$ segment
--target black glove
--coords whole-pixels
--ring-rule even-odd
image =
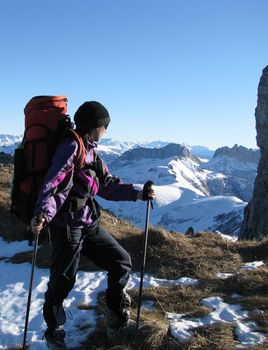
[[[152,187],[153,183],[152,181],[148,181],[144,184],[142,196],[142,200],[145,201],[151,200],[154,198],[150,196],[150,192],[152,191]]]

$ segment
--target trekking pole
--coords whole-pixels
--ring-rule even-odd
[[[150,209],[153,208],[152,201],[153,200],[149,198],[148,200],[147,198],[146,218],[145,225],[144,242],[143,251],[143,256],[140,275],[140,281],[139,292],[137,309],[136,330],[135,343],[137,348],[138,335],[140,319],[141,300],[142,296],[143,286],[144,271],[146,263],[146,259],[148,240],[149,219],[150,215]],[[153,184],[153,182],[149,181],[145,183],[144,188],[143,190],[147,189],[148,192],[148,190]]]
[[[30,309],[31,300],[32,292],[33,281],[34,275],[34,271],[36,260],[37,253],[38,243],[39,234],[35,234],[35,240],[33,252],[32,261],[32,265],[30,279],[29,288],[27,305],[25,323],[24,331],[23,348],[21,349],[25,350],[26,348],[26,341],[28,325]]]

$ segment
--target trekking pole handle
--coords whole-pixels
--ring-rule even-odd
[[[154,198],[150,197],[150,192],[152,191],[152,187],[154,183],[150,180],[146,182],[143,187],[142,196],[142,200],[146,201],[150,201],[150,205],[152,209],[153,207],[152,201],[153,199]]]
[[[37,229],[39,229],[39,231],[37,234],[34,230],[32,226],[32,222],[31,225],[32,232],[34,233],[35,237],[35,240],[45,226],[46,225],[46,221],[42,213],[40,213],[34,217],[34,225],[37,226],[41,225],[42,223],[42,227]]]
[[[41,220],[45,218],[44,217],[42,213],[41,213],[37,215],[36,218],[36,223],[39,224],[43,221]]]

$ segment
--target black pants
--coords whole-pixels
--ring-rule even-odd
[[[45,309],[48,310],[48,305],[61,305],[63,301],[68,295],[75,283],[76,275],[80,258],[80,254],[82,254],[95,263],[98,267],[107,271],[108,275],[106,295],[107,306],[111,309],[115,310],[120,308],[124,295],[123,290],[127,283],[131,267],[131,260],[129,255],[110,234],[107,233],[102,227],[98,226],[90,230],[71,228],[68,232],[67,228],[51,225],[50,229],[52,242],[52,261],[50,271],[50,277],[47,290],[45,294],[45,301],[44,314],[45,321],[49,323],[52,315],[46,315]]]

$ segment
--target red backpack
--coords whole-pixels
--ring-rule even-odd
[[[77,141],[79,146],[75,166],[81,167],[84,162],[85,154],[84,144],[82,138],[74,131],[73,126],[69,117],[66,113],[67,111],[67,100],[66,96],[36,96],[31,99],[24,108],[25,120],[25,130],[23,140],[19,147],[15,150],[14,159],[14,171],[11,198],[11,212],[15,214],[22,222],[29,224],[34,214],[34,209],[39,192],[45,176],[50,166],[56,147],[65,137],[70,136],[74,137]]]

